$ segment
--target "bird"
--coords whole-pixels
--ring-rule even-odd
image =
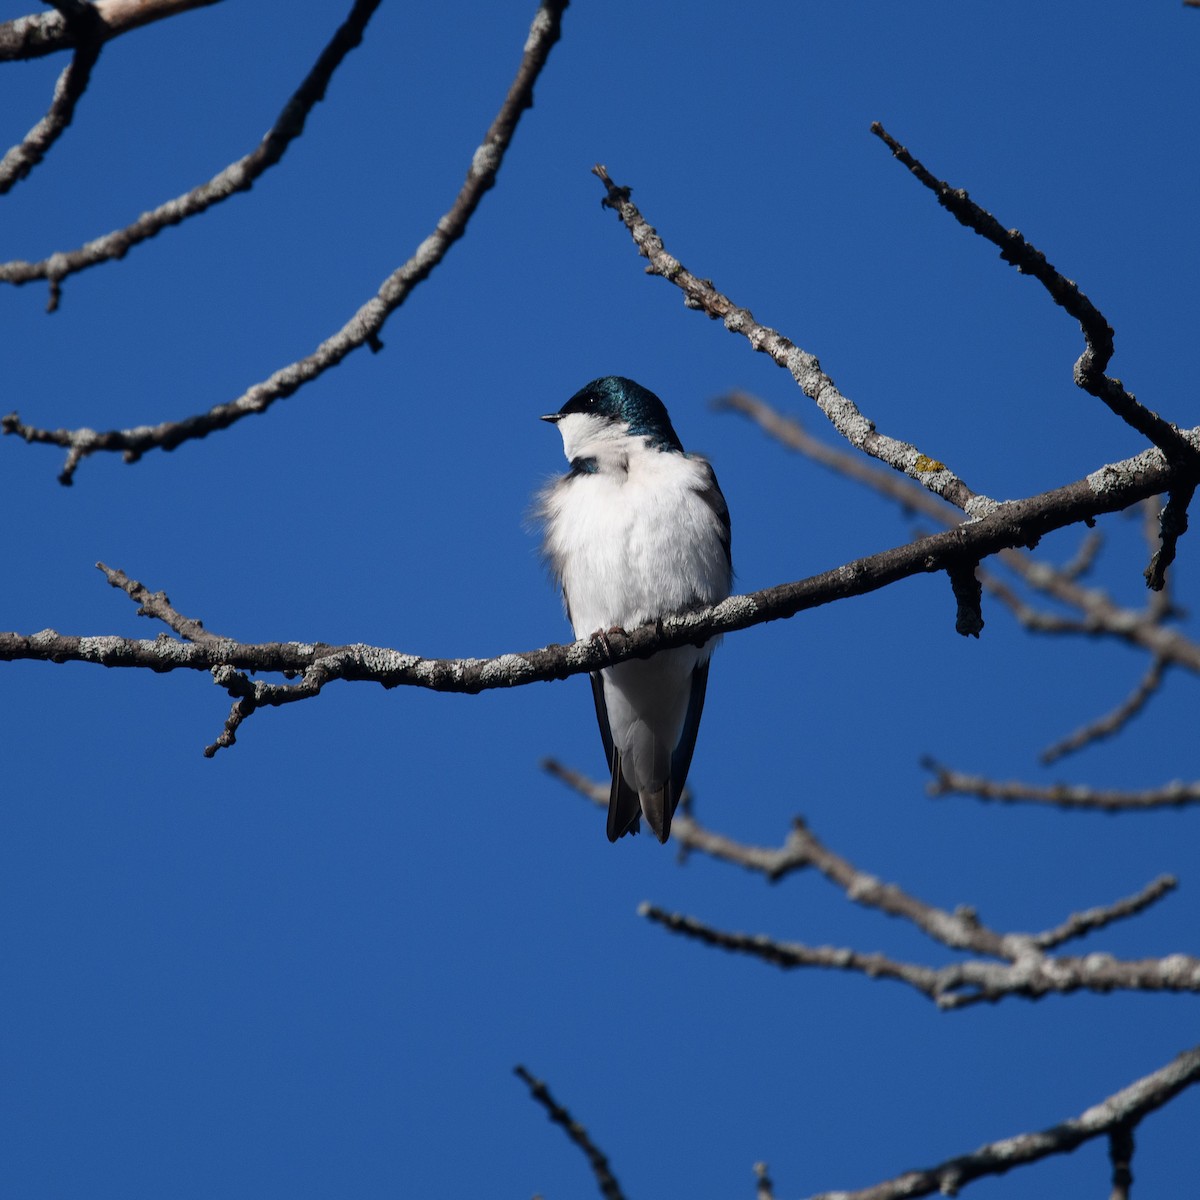
[[[577,639],[599,639],[671,615],[717,604],[729,596],[733,577],[729,511],[709,461],[685,452],[663,402],[650,390],[623,376],[605,376],[586,384],[557,411],[540,418],[557,426],[570,469],[541,490],[534,509],[543,526],[543,556],[562,592],[566,613]],[[693,755],[716,637],[699,647],[688,645],[659,651],[647,659],[631,659],[590,674],[597,719],[611,777],[606,833],[610,842],[638,830],[642,816],[661,844],[666,842]]]

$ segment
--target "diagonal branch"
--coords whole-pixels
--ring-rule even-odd
[[[250,190],[257,179],[281,160],[291,143],[302,134],[309,113],[323,97],[333,75],[348,53],[361,43],[365,27],[381,0],[356,0],[351,11],[256,148],[201,185],[146,212],[128,226],[92,240],[74,251],[58,252],[38,262],[13,261],[0,265],[0,281],[20,285],[47,278],[52,284],[50,311],[56,310],[63,279],[107,261],[123,258],[131,248],[239,193]]]
[[[560,32],[562,14],[569,0],[544,0],[532,24],[517,75],[482,144],[476,149],[464,184],[450,209],[439,219],[433,233],[422,242],[411,258],[385,280],[374,297],[365,303],[341,329],[321,343],[311,354],[278,370],[234,400],[182,420],[99,433],[91,429],[51,430],[24,425],[14,412],[0,421],[3,432],[23,437],[26,441],[55,444],[69,451],[59,481],[69,485],[81,459],[96,452],[121,452],[126,462],[135,462],[150,449],[170,450],[189,440],[202,438],[249,415],[266,411],[274,402],[291,395],[362,346],[381,349],[379,335],[389,315],[403,304],[413,289],[429,275],[464,232],[483,196],[493,185],[523,111],[532,105],[533,87]]]
[[[964,189],[956,189],[933,175],[876,121],[870,129],[913,174],[959,222],[1000,248],[1002,260],[1038,280],[1056,303],[1079,322],[1085,341],[1085,350],[1075,364],[1074,374],[1077,385],[1103,401],[1110,409],[1164,452],[1169,460],[1200,467],[1196,452],[1177,428],[1140,404],[1121,384],[1104,373],[1114,351],[1114,333],[1105,318],[1075,282],[1063,276],[1016,229],[1005,229],[994,216],[972,201]]]
[[[1039,950],[1036,936],[1008,935],[1014,946],[1021,943],[1026,951],[1009,963],[971,959],[936,967],[900,960],[878,952],[867,953],[844,947],[813,946],[764,935],[720,930],[697,919],[644,902],[638,909],[639,914],[674,932],[711,946],[754,957],[784,969],[821,968],[852,972],[907,984],[945,1011],[958,1010],[983,1002],[994,1003],[1013,995],[1034,1001],[1050,994],[1067,994],[1082,990],[1101,993],[1116,991],[1160,991],[1200,993],[1200,958],[1176,953],[1160,959],[1120,960],[1106,954],[1050,957]]]
[[[605,205],[615,210],[632,237],[641,255],[650,261],[646,272],[660,276],[683,291],[685,306],[700,310],[715,319],[721,319],[729,331],[744,336],[754,349],[768,354],[774,362],[788,371],[804,393],[815,402],[841,435],[858,449],[886,463],[970,515],[979,517],[995,509],[996,502],[971,490],[948,466],[920,452],[916,447],[876,431],[875,426],[821,369],[818,360],[775,330],[757,322],[748,309],[741,308],[716,289],[712,282],[695,276],[667,251],[656,230],[648,223],[630,199],[631,189],[614,184],[603,165],[592,168],[606,189]]]
[[[1132,1083],[1073,1118],[1039,1132],[1022,1134],[984,1145],[973,1152],[946,1161],[934,1167],[909,1171],[895,1178],[857,1191],[824,1192],[809,1200],[901,1200],[933,1194],[955,1195],[963,1186],[979,1178],[1000,1175],[1016,1167],[1028,1165],[1052,1155],[1070,1153],[1089,1140],[1105,1136],[1116,1139],[1126,1130],[1130,1140],[1121,1147],[1129,1153],[1113,1154],[1115,1169],[1119,1156],[1127,1163],[1132,1150],[1132,1130],[1137,1124],[1186,1089],[1200,1082],[1200,1046],[1181,1053],[1167,1065]]]
[[[19,144],[9,149],[0,162],[0,195],[6,194],[38,165],[72,121],[76,105],[86,88],[103,44],[92,6],[84,6],[77,19],[84,33],[71,62],[58,77],[49,110]]]
[[[1042,763],[1048,765],[1079,749],[1112,736],[1119,732],[1137,715],[1142,711],[1149,700],[1161,688],[1168,665],[1162,658],[1154,657],[1149,667],[1131,693],[1114,709],[1046,748],[1039,756]]]
[[[561,1126],[569,1138],[586,1156],[602,1195],[608,1200],[624,1200],[624,1195],[606,1157],[596,1146],[583,1126],[573,1118],[570,1112],[556,1101],[544,1082],[533,1077],[524,1066],[518,1065],[513,1071],[528,1087],[532,1096],[546,1111],[551,1121]]]

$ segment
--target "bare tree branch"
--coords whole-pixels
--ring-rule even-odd
[[[809,945],[753,934],[720,930],[697,919],[644,902],[637,912],[671,931],[718,948],[743,953],[785,969],[815,967],[845,971],[906,983],[945,1011],[957,1010],[983,1002],[994,1003],[1012,995],[1034,1000],[1050,994],[1067,994],[1081,990],[1104,993],[1116,990],[1200,993],[1200,958],[1176,953],[1161,959],[1119,960],[1107,954],[1049,957],[1036,950],[1037,937],[1023,936],[1028,952],[1011,962],[988,962],[974,958],[936,968],[896,959],[881,953],[863,953],[851,948]],[[1017,940],[1021,935],[1006,935]]]
[[[880,433],[851,400],[840,393],[829,376],[822,371],[818,360],[775,330],[758,323],[748,309],[737,306],[708,280],[698,278],[667,252],[661,239],[630,199],[631,189],[614,184],[603,165],[592,168],[606,189],[605,204],[615,210],[630,233],[639,253],[650,261],[646,272],[660,276],[683,291],[685,307],[701,310],[714,319],[722,319],[727,330],[746,337],[753,349],[767,353],[775,363],[788,371],[804,393],[815,402],[841,435],[859,450],[881,460],[972,516],[982,516],[994,510],[998,503],[973,491],[944,464],[920,452],[916,447]]]
[[[257,147],[206,182],[140,216],[134,223],[91,241],[76,250],[55,253],[39,262],[12,261],[0,265],[0,281],[20,285],[42,279],[50,279],[52,290],[49,311],[56,310],[63,280],[71,275],[107,261],[123,258],[132,247],[240,192],[250,190],[257,179],[281,160],[292,141],[302,134],[310,111],[323,98],[333,74],[348,54],[361,43],[365,27],[381,0],[356,0],[350,12]]]
[[[1133,717],[1140,713],[1150,699],[1160,688],[1166,673],[1167,664],[1157,656],[1134,689],[1122,703],[1106,714],[1075,731],[1067,737],[1048,747],[1040,755],[1040,761],[1048,765],[1067,755],[1095,742],[1103,740],[1121,731]]]
[[[81,459],[99,451],[122,453],[126,462],[134,462],[151,449],[170,450],[191,439],[202,438],[249,415],[266,411],[275,401],[286,398],[362,346],[381,349],[379,335],[389,315],[403,304],[413,289],[429,275],[464,232],[483,195],[492,187],[523,110],[531,106],[534,84],[560,34],[562,14],[569,0],[543,0],[531,27],[518,73],[482,144],[476,149],[464,184],[451,208],[439,219],[433,233],[422,242],[412,257],[385,280],[375,296],[360,308],[343,327],[305,357],[281,368],[234,400],[179,421],[104,432],[87,429],[42,429],[23,424],[14,412],[0,421],[3,432],[23,437],[28,442],[50,443],[69,450],[59,481],[69,485]]]
[[[1133,1180],[1131,1165],[1134,1151],[1134,1123],[1123,1123],[1113,1128],[1109,1135],[1110,1148],[1110,1158],[1113,1170],[1113,1185],[1109,1200],[1129,1200],[1130,1190]]]
[[[773,1183],[769,1175],[768,1163],[763,1162],[755,1163],[754,1170],[757,1183],[756,1190],[756,1200],[774,1200],[774,1194]]]
[[[1159,448],[1169,460],[1197,465],[1197,453],[1177,428],[1140,404],[1121,384],[1104,373],[1114,351],[1114,333],[1106,320],[1075,282],[1064,277],[1016,229],[1005,229],[993,215],[971,201],[965,189],[956,189],[934,176],[877,122],[872,123],[871,130],[913,174],[959,222],[1000,248],[1002,260],[1037,279],[1055,302],[1079,322],[1085,341],[1085,350],[1075,364],[1074,374],[1077,385],[1103,401],[1112,411]]]
[[[1121,1145],[1120,1158],[1132,1153],[1132,1129],[1142,1120],[1188,1088],[1200,1081],[1200,1046],[1184,1052],[1162,1068],[1138,1080],[1071,1119],[1043,1131],[1018,1135],[988,1144],[971,1153],[947,1161],[931,1168],[909,1171],[893,1179],[859,1190],[820,1193],[809,1200],[903,1200],[936,1193],[953,1196],[965,1185],[982,1177],[999,1175],[1053,1155],[1071,1152],[1087,1141],[1098,1137],[1123,1138],[1129,1132],[1129,1143]],[[1114,1184],[1117,1176],[1118,1153],[1114,1152]]]
[[[98,59],[103,43],[94,9],[89,5],[79,5],[77,17],[71,18],[80,24],[82,38],[70,63],[60,75],[56,83],[50,108],[44,116],[29,132],[21,143],[9,149],[0,162],[0,195],[6,194],[38,165],[72,121],[77,102],[87,87],[93,67]]]
[[[800,819],[796,819],[783,846],[774,849],[747,845],[703,828],[693,816],[677,816],[671,830],[682,852],[698,851],[764,875],[771,882],[812,866],[854,902],[906,920],[942,946],[1002,961],[971,960],[937,967],[897,960],[882,953],[865,953],[849,948],[810,945],[718,929],[699,920],[649,904],[640,905],[638,914],[707,945],[751,955],[785,969],[812,967],[850,971],[906,983],[944,1009],[957,1009],[1014,995],[1035,999],[1052,992],[1128,990],[1200,991],[1200,958],[1177,954],[1158,960],[1120,961],[1107,954],[1054,958],[1044,952],[1144,911],[1178,886],[1174,877],[1160,876],[1134,895],[1071,915],[1056,927],[1037,934],[997,932],[984,925],[974,909],[963,905],[953,911],[934,906],[857,868],[822,844]],[[598,806],[606,806],[608,789],[550,759],[542,767]]]
[[[1182,468],[1168,466],[1156,448],[1123,462],[1106,466],[1080,481],[1027,500],[1007,502],[989,516],[805,579],[730,598],[713,608],[666,616],[635,630],[611,633],[603,643],[591,640],[483,659],[430,659],[363,644],[333,646],[320,643],[241,644],[225,638],[189,643],[163,638],[147,641],[120,637],[63,635],[48,629],[32,635],[0,632],[0,660],[69,661],[161,671],[181,669],[213,671],[215,681],[239,699],[253,700],[255,707],[276,706],[315,696],[333,679],[377,682],[388,688],[403,685],[466,693],[562,678],[676,646],[702,644],[713,636],[778,619],[836,600],[869,593],[915,574],[945,570],[980,559],[1015,544],[1030,544],[1052,529],[1124,507],[1163,490]],[[235,672],[280,672],[301,677],[288,686],[239,679]]]
[[[59,12],[35,13],[0,25],[0,61],[33,59],[64,50],[77,48],[87,38]],[[220,0],[98,0],[93,6],[101,23],[100,36],[106,41],[143,25],[190,10],[215,4]]]
[[[1109,637],[1148,652],[1161,667],[1157,672],[1152,666],[1139,691],[1117,710],[1065,740],[1062,747],[1077,748],[1105,734],[1110,724],[1113,732],[1134,715],[1155,691],[1164,668],[1175,664],[1200,674],[1200,645],[1162,622],[1175,613],[1168,589],[1151,595],[1144,611],[1119,606],[1103,589],[1083,586],[1078,580],[1091,563],[1097,543],[1094,533],[1084,543],[1074,561],[1058,568],[1036,560],[1019,547],[1000,551],[999,561],[1019,576],[1026,585],[1077,611],[1073,617],[1037,610],[991,571],[980,569],[977,575],[984,589],[1002,601],[1025,627],[1035,632]],[[917,512],[953,529],[961,526],[956,514],[907,480],[863,461],[860,457],[821,442],[791,417],[785,417],[760,399],[744,392],[734,392],[714,402],[718,409],[735,411],[752,419],[769,435],[806,457],[885,496],[906,511]],[[1157,510],[1150,499],[1145,500],[1148,537],[1157,537]]]
[[[998,781],[950,769],[930,759],[925,759],[923,764],[936,774],[926,787],[930,796],[967,795],[984,800],[1007,802],[1028,802],[1064,808],[1096,809],[1106,811],[1175,807],[1180,807],[1200,802],[1200,783],[1171,782],[1160,787],[1135,791],[1108,790],[1068,784],[1037,785],[1014,781]]]
[[[1178,540],[1188,530],[1188,508],[1195,493],[1195,484],[1189,484],[1172,491],[1160,515],[1161,546],[1154,553],[1144,574],[1147,585],[1151,590],[1158,592],[1163,590],[1166,580],[1166,570],[1175,559]]]
[[[608,1200],[624,1200],[624,1195],[610,1167],[608,1159],[596,1146],[583,1126],[573,1118],[568,1110],[556,1102],[544,1082],[533,1077],[524,1066],[518,1065],[513,1071],[528,1087],[533,1097],[547,1112],[551,1120],[562,1127],[571,1141],[583,1152],[589,1163],[601,1193]]]

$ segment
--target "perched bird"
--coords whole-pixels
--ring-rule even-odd
[[[536,506],[544,527],[544,555],[562,590],[567,613],[577,638],[601,637],[614,628],[632,629],[663,616],[718,603],[730,594],[732,579],[729,512],[711,466],[703,457],[686,454],[660,398],[630,379],[610,375],[587,384],[556,413],[542,417],[558,427],[571,471],[544,488]],[[642,814],[660,842],[665,842],[688,773],[702,711],[714,638],[701,647],[683,646],[602,669],[590,675],[597,717],[612,776],[607,825],[609,841],[638,829]]]

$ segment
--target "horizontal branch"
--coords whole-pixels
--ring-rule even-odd
[[[439,691],[468,693],[563,678],[672,647],[703,643],[712,637],[793,615],[830,602],[873,592],[905,578],[979,560],[1012,545],[1033,543],[1050,530],[1127,506],[1165,489],[1182,468],[1168,466],[1158,450],[1148,450],[1132,459],[1107,466],[1074,483],[1029,499],[1004,503],[987,517],[854,561],[818,575],[731,598],[709,609],[668,616],[633,631],[611,633],[608,637],[482,659],[432,659],[364,644],[283,643],[243,644],[223,637],[190,644],[165,637],[147,641],[116,636],[65,635],[49,629],[30,635],[0,632],[0,660],[71,661],[161,671],[184,669],[218,672],[217,682],[243,696],[249,688],[255,707],[282,705],[315,695],[332,680],[374,681],[386,687],[417,686]],[[284,672],[301,678],[289,685],[233,680],[228,672]]]
[[[84,36],[76,25],[66,20],[60,11],[38,13],[13,20],[0,25],[0,61],[27,60],[78,47]],[[186,11],[215,4],[221,0],[96,0],[94,7],[100,20],[99,36],[105,41],[149,23],[174,16]]]
[[[932,1168],[908,1171],[897,1177],[860,1190],[820,1193],[809,1200],[901,1200],[938,1193],[952,1197],[965,1185],[982,1177],[999,1175],[1054,1155],[1071,1152],[1090,1140],[1130,1129],[1186,1089],[1200,1082],[1200,1046],[1182,1053],[1165,1066],[1136,1081],[1076,1116],[1042,1131],[1017,1135],[984,1145],[973,1152],[946,1161]]]
[[[992,962],[975,959],[935,967],[899,960],[879,952],[861,952],[851,948],[809,945],[759,934],[720,930],[693,917],[671,912],[653,904],[641,904],[638,914],[674,932],[710,946],[748,955],[784,969],[820,968],[844,971],[905,983],[944,1010],[957,1010],[983,1002],[994,1003],[1011,996],[1035,1000],[1050,994],[1068,994],[1078,991],[1105,993],[1113,991],[1164,991],[1200,994],[1200,958],[1175,953],[1160,959],[1121,960],[1102,952],[1081,956],[1048,956],[1038,950],[1036,937],[1023,939],[1028,952],[1010,962]]]
[[[989,801],[1031,803],[1066,808],[1112,811],[1174,808],[1200,803],[1200,783],[1173,781],[1160,787],[1137,790],[1098,789],[1082,785],[1055,784],[1038,785],[1017,781],[999,781],[954,770],[926,758],[924,765],[935,774],[926,787],[931,796],[963,795]]]
[[[747,954],[785,969],[812,967],[849,971],[905,983],[947,1010],[1016,995],[1034,999],[1052,992],[1128,990],[1164,990],[1200,992],[1200,959],[1176,953],[1161,959],[1122,961],[1105,954],[1051,958],[1046,951],[1141,913],[1174,890],[1178,883],[1172,876],[1161,876],[1132,896],[1075,913],[1055,927],[1039,933],[1001,933],[985,926],[974,909],[963,905],[952,911],[937,907],[858,868],[822,844],[800,819],[795,820],[784,844],[777,848],[751,846],[703,828],[690,813],[676,816],[672,831],[682,856],[695,851],[762,874],[771,882],[812,866],[856,904],[905,920],[948,949],[974,952],[983,958],[937,967],[898,960],[882,953],[780,940],[764,935],[722,931],[701,921],[644,903],[638,913],[674,932],[718,948]],[[608,789],[549,759],[544,769],[598,806],[606,806]]]
[[[152,449],[168,450],[227,427],[248,416],[266,411],[274,402],[288,397],[365,345],[377,351],[382,345],[379,335],[387,319],[442,260],[452,245],[462,237],[484,194],[492,187],[523,111],[532,105],[533,87],[560,33],[562,16],[569,0],[544,0],[532,23],[515,80],[480,146],[474,152],[465,182],[450,209],[439,219],[433,232],[420,244],[412,257],[385,280],[374,297],[367,301],[343,327],[319,345],[311,354],[283,367],[230,402],[220,404],[203,413],[157,425],[99,432],[92,429],[47,429],[27,425],[14,413],[0,419],[2,431],[32,442],[58,445],[69,451],[59,481],[69,485],[82,458],[98,452],[119,452],[130,464]]]

